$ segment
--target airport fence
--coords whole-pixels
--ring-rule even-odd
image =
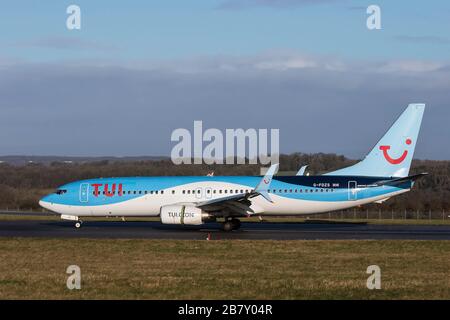
[[[322,214],[316,214],[308,216],[311,219],[325,219],[342,220],[346,219],[359,220],[381,220],[385,219],[396,220],[407,220],[409,219],[422,220],[426,219],[431,220],[445,220],[450,219],[450,212],[445,210],[435,211],[430,210],[426,211],[416,210],[393,210],[389,211],[381,210],[372,210],[368,209],[364,210],[352,209],[344,210],[330,212]]]
[[[34,214],[42,213],[43,214],[50,213],[49,211],[42,208],[37,209],[35,208],[13,208],[7,207],[3,209],[0,209],[0,213],[9,214],[13,214],[18,213],[26,215],[27,213]]]

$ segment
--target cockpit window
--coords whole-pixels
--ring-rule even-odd
[[[56,194],[61,195],[67,193],[67,190],[65,189],[57,189]]]

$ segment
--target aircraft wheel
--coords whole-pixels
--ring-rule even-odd
[[[233,230],[234,228],[234,223],[233,225],[232,221],[226,221],[224,222],[222,227],[224,231],[228,232]]]
[[[82,223],[83,222],[79,221],[75,223],[75,227],[78,229],[81,227]]]

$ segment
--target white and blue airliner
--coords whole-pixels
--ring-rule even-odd
[[[410,104],[393,125],[363,160],[349,167],[317,176],[303,175],[304,167],[294,176],[276,176],[278,164],[272,165],[264,176],[207,176],[139,177],[99,178],[69,183],[60,187],[53,193],[42,198],[39,203],[43,207],[61,215],[61,219],[74,221],[77,228],[81,226],[81,217],[117,216],[122,217],[160,217],[162,224],[199,225],[219,219],[223,219],[223,229],[229,231],[240,228],[240,218],[269,215],[304,215],[321,213],[349,208],[375,202],[380,203],[392,197],[409,191],[413,186],[416,179],[422,177],[425,173],[409,176],[409,171],[425,107],[425,104]]]

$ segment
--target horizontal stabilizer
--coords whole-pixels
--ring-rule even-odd
[[[399,178],[394,179],[384,180],[377,182],[377,185],[381,186],[384,185],[391,185],[391,186],[400,184],[407,181],[411,181],[413,182],[420,178],[421,178],[429,174],[427,173],[421,173],[415,175]]]

